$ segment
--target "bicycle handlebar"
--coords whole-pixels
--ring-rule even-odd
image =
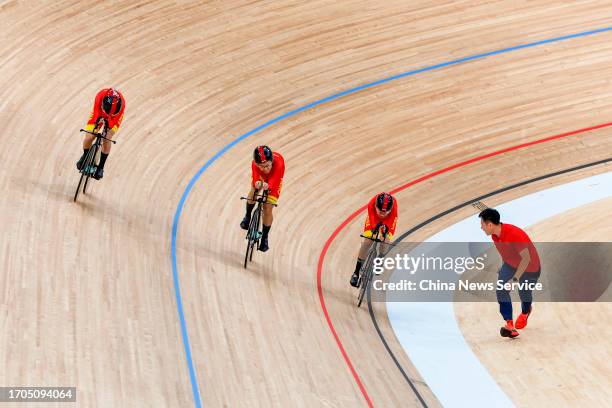
[[[376,238],[372,237],[365,236],[362,234],[359,236],[366,239],[368,239],[375,242],[384,243],[386,242],[385,239]]]
[[[380,223],[378,224],[377,224],[373,230],[374,233],[372,237],[368,237],[363,235],[364,234],[359,235],[363,238],[365,238],[375,242],[384,243],[386,238],[388,234],[388,230],[383,233],[383,239],[378,238],[379,235],[381,231],[380,232],[381,227],[385,227],[386,230],[387,228],[384,224]]]
[[[82,132],[94,135],[94,136],[99,137],[102,139],[108,140],[109,141],[114,144],[116,144],[116,141],[113,140],[106,137],[99,133],[92,132],[84,129],[80,129],[80,132]]]
[[[269,203],[266,201],[264,201],[264,196],[260,196],[254,197],[251,199],[250,199],[247,197],[240,197],[241,200],[247,200],[256,202],[264,204],[268,204],[277,207],[275,206],[279,206],[277,204]],[[266,195],[266,199],[267,201],[267,197]]]

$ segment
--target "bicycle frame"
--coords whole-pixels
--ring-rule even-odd
[[[102,133],[98,133],[82,129],[79,130],[82,132],[87,133],[95,136],[95,139],[88,152],[83,162],[80,172],[81,176],[74,196],[74,201],[76,202],[81,185],[84,181],[82,193],[85,194],[89,179],[93,176],[98,162],[99,162],[99,155],[102,149],[102,140],[107,140],[114,144],[117,142],[106,137],[108,128],[108,122],[103,118],[103,129]]]
[[[252,261],[252,257],[256,245],[259,250],[259,241],[262,233],[260,229],[262,223],[263,213],[263,208],[264,204],[276,206],[276,204],[267,203],[268,190],[266,190],[259,196],[257,190],[252,199],[245,197],[241,197],[241,199],[257,203],[257,205],[252,215],[246,235],[247,245],[244,262],[244,268],[246,268],[248,261]]]
[[[372,279],[374,259],[381,256],[381,249],[380,251],[381,244],[385,244],[386,234],[385,232],[382,240],[379,238],[380,234],[380,225],[375,228],[375,233],[373,237],[368,237],[361,235],[361,237],[371,240],[373,244],[368,251],[367,257],[362,266],[359,276],[359,286],[358,303],[357,305],[359,308],[365,296],[366,292],[370,290],[370,283]]]

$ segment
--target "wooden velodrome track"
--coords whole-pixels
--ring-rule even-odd
[[[612,121],[612,31],[526,48],[403,78],[339,98],[275,123],[229,149],[200,176],[183,204],[176,242],[177,270],[197,389],[193,392],[177,311],[171,259],[172,221],[186,186],[203,164],[237,137],[290,110],[350,88],[414,69],[481,53],[611,26],[612,6],[609,1],[488,1],[391,1],[284,1],[228,1],[0,2],[0,213],[2,228],[0,243],[0,385],[77,386],[79,406],[193,406],[199,395],[203,406],[354,406],[367,403],[343,357],[323,315],[317,288],[317,264],[323,245],[341,221],[381,190],[388,190],[452,164],[510,146]],[[541,318],[544,335],[510,345],[496,336],[500,321],[493,304],[457,308],[465,336],[495,379],[518,406],[541,406],[546,400],[571,407],[611,400],[609,308],[599,306],[588,327],[598,334],[583,336],[554,352],[547,343],[557,332],[549,327],[568,325],[579,331],[582,314],[564,306],[562,322]],[[496,156],[440,175],[398,192],[400,232],[455,204],[521,180],[612,156],[612,128],[605,127]],[[321,287],[330,318],[373,406],[415,406],[421,404],[375,334],[367,310],[356,310],[349,282],[363,217],[362,213],[334,238],[322,266]],[[271,252],[258,254],[248,270],[242,269],[243,233],[238,227],[248,184],[251,151],[256,144],[268,144],[286,157],[284,188],[271,233]],[[97,89],[112,85],[122,90],[127,100],[125,119],[108,162],[104,180],[95,184],[90,195],[72,204],[82,127]],[[378,321],[398,359],[428,406],[439,404],[395,340],[381,305],[375,305]],[[507,193],[516,196],[570,179],[610,170],[610,166],[598,166]],[[419,231],[420,239],[467,214],[460,212]],[[564,360],[567,351],[581,362],[581,381]],[[521,345],[534,357],[534,365],[513,360]],[[483,313],[476,336],[468,316]]]

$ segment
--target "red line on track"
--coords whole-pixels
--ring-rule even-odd
[[[366,209],[367,205],[364,205],[347,217],[333,232],[327,240],[320,254],[317,269],[317,287],[320,303],[327,323],[340,351],[369,407],[373,407],[373,404],[342,343],[334,327],[325,303],[322,285],[322,273],[325,256],[333,241],[344,228],[355,218]],[[612,126],[612,122],[602,124],[576,130],[544,138],[529,142],[509,147],[482,155],[457,163],[447,167],[422,176],[389,191],[393,194],[403,190],[411,186],[439,175],[467,165],[509,152],[555,140],[572,136],[603,128]]]

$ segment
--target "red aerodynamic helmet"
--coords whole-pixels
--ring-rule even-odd
[[[378,195],[376,201],[376,207],[381,211],[385,212],[390,211],[393,207],[394,203],[394,199],[393,198],[390,194],[386,193],[383,192]]]
[[[123,102],[121,97],[118,91],[113,88],[108,88],[102,100],[102,110],[107,114],[111,116],[115,116],[121,112]]]
[[[267,146],[263,145],[264,146],[259,146],[254,150],[253,157],[255,163],[260,164],[261,164],[268,161],[272,161],[273,159],[273,153],[271,149]]]

